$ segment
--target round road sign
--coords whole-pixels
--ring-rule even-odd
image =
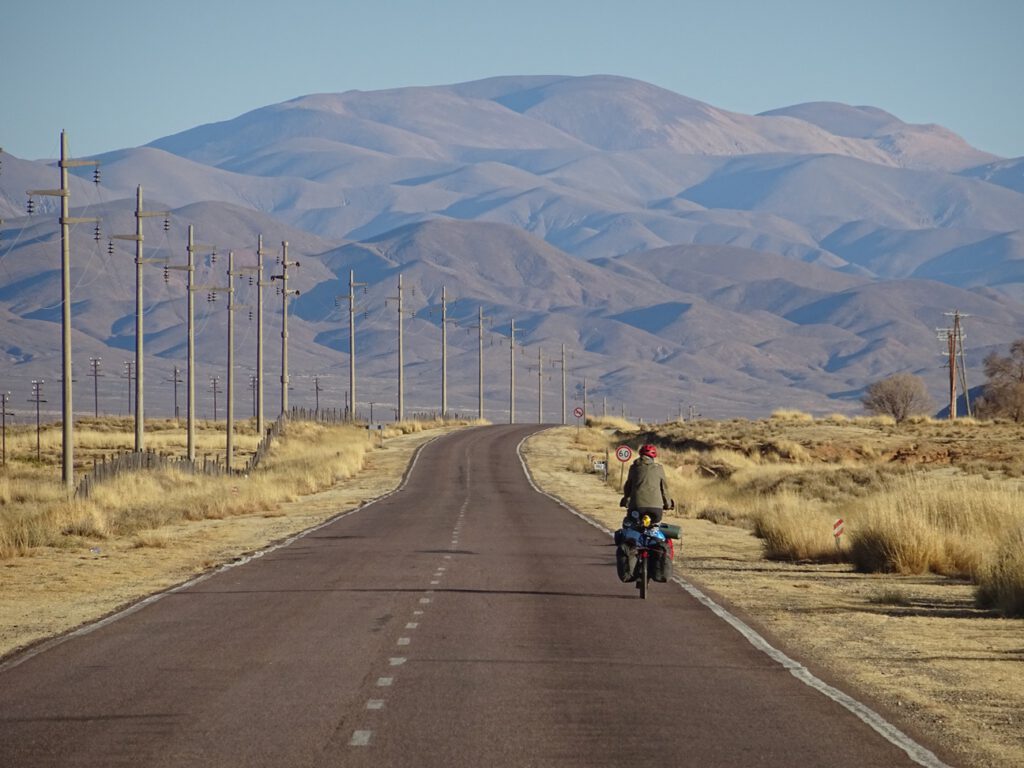
[[[579,418],[583,417],[584,413],[584,411],[582,407],[576,407],[573,412],[575,417]]]
[[[624,463],[630,460],[632,456],[632,451],[627,445],[621,445],[616,450],[616,457],[619,461]]]

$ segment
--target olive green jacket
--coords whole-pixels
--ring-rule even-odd
[[[644,508],[654,508],[669,509],[671,498],[667,487],[664,468],[650,457],[641,456],[631,464],[626,481],[623,488],[623,495],[628,500],[627,507],[629,511]]]

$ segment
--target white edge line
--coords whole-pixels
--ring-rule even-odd
[[[931,751],[919,744],[868,706],[817,677],[804,666],[773,646],[759,633],[739,618],[708,596],[696,586],[679,576],[673,576],[672,580],[707,608],[741,634],[750,644],[791,673],[794,677],[848,710],[891,743],[902,750],[915,762],[927,768],[951,768]],[[523,444],[538,431],[523,438],[517,446],[517,453],[526,478],[535,491],[547,497],[582,520],[610,536],[614,532],[576,510],[563,500],[542,490],[533,480],[522,453]]]
[[[230,569],[241,566],[293,543],[332,524],[341,519],[365,509],[398,493],[405,487],[422,451],[426,446],[446,435],[442,434],[434,437],[417,447],[399,485],[391,491],[353,508],[333,516],[325,521],[265,548],[220,565],[213,569],[163,591],[150,595],[110,615],[53,638],[44,641],[20,653],[16,652],[8,659],[0,664],[1,674],[71,639],[89,634],[130,615],[167,596],[187,589]]]

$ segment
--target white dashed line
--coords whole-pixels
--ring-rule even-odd
[[[399,666],[405,663],[408,660],[404,657],[391,657],[389,660],[390,666],[394,667],[395,666]]]
[[[431,602],[430,598],[421,598],[419,601],[420,604],[428,604]]]
[[[410,645],[411,639],[407,637],[400,637],[397,642],[397,645],[402,646]]]
[[[384,700],[380,699],[370,699],[366,705],[366,709],[371,710],[378,710],[383,709],[385,704]]]
[[[410,622],[406,624],[406,629],[414,629],[418,628],[418,622]]]
[[[392,685],[394,678],[390,677],[379,677],[377,681],[377,687],[388,687]]]
[[[441,582],[437,580],[433,580],[429,583],[432,585],[439,585],[440,583]]]
[[[372,736],[372,731],[368,730],[358,730],[354,732],[349,744],[352,746],[367,746],[369,743]]]

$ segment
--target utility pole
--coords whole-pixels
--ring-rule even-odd
[[[485,318],[482,309],[482,305],[478,309],[478,343],[479,347],[478,366],[478,417],[481,421],[484,417],[484,386],[483,341],[484,323],[485,319],[489,322],[491,318]]]
[[[212,258],[216,255],[216,247],[207,245],[199,245],[194,242],[194,226],[188,225],[187,264],[183,266],[165,266],[165,270],[178,270],[186,272],[187,302],[187,369],[186,374],[187,384],[186,388],[187,400],[187,457],[190,462],[194,462],[196,457],[195,432],[196,408],[195,385],[195,339],[194,316],[194,295],[197,290],[204,290],[206,287],[195,284],[195,253],[210,253]]]
[[[288,349],[287,345],[288,335],[287,326],[289,297],[301,295],[299,289],[288,289],[288,268],[292,266],[299,267],[301,262],[288,262],[288,241],[282,241],[281,274],[271,276],[271,280],[281,280],[279,289],[282,300],[282,329],[281,333],[282,343],[281,386],[281,416],[286,418],[288,409]]]
[[[134,450],[141,453],[144,449],[144,339],[143,324],[144,312],[143,289],[143,264],[161,262],[166,263],[166,259],[144,259],[143,254],[144,235],[142,222],[144,218],[163,216],[165,220],[164,225],[165,231],[169,228],[168,211],[143,211],[143,194],[141,185],[138,185],[136,197],[136,232],[132,235],[112,235],[111,239],[127,240],[134,241],[136,246],[136,306],[135,329],[136,340],[135,349],[136,374],[135,379],[135,439]]]
[[[953,318],[953,324],[951,328],[937,329],[938,339],[946,341],[949,373],[949,400],[950,404],[948,417],[951,421],[957,417],[957,391],[958,383],[964,394],[967,415],[971,416],[971,409],[966,379],[966,365],[963,349],[963,343],[964,335],[962,330],[961,319],[970,315],[962,314],[958,309],[944,314]]]
[[[178,385],[184,382],[183,381],[180,376],[180,369],[174,365],[172,378],[164,381],[169,381],[173,383],[174,395],[174,416],[176,423],[179,418],[179,408]]]
[[[513,318],[510,324],[510,417],[509,424],[515,424],[515,324]]]
[[[47,402],[42,395],[42,387],[45,382],[44,380],[32,380],[32,397],[27,401],[35,403],[36,417],[37,451],[37,461],[41,461],[41,445],[40,434],[41,430],[40,411],[40,405]]]
[[[448,409],[447,404],[447,303],[446,286],[442,286],[441,313],[442,349],[441,380],[441,415],[442,419],[447,418]]]
[[[566,385],[566,365],[565,346],[563,342],[561,346],[561,399],[562,421],[563,426],[567,423]]]
[[[94,418],[98,418],[98,378],[104,376],[100,372],[101,357],[90,357],[90,363],[91,371],[89,375],[94,379]]]
[[[252,402],[252,416],[255,420],[257,417],[257,388],[258,378],[255,374],[250,376],[250,386]]]
[[[234,396],[234,318],[236,309],[235,298],[234,278],[240,274],[234,270],[234,251],[228,251],[227,284],[227,309],[228,313],[227,352],[226,423],[226,468],[229,473],[232,469],[233,457]]]
[[[543,360],[541,348],[538,348],[538,424],[543,423]]]
[[[256,420],[257,434],[261,437],[265,434],[263,373],[264,369],[263,359],[264,343],[263,298],[263,288],[269,284],[263,277],[263,256],[267,254],[263,247],[263,235],[259,234],[256,255],[257,262],[254,266],[241,267],[236,270],[237,275],[249,274],[249,284],[255,286],[257,290],[257,335],[255,394],[254,416]]]
[[[588,416],[587,395],[587,380],[585,376],[583,379],[583,406],[584,414],[583,418],[585,423]]]
[[[15,414],[7,410],[8,404],[11,396],[11,392],[0,393],[0,419],[2,419],[2,461],[0,465],[6,466],[6,421],[8,416],[14,416]]]
[[[319,382],[319,377],[315,375],[314,380],[315,402],[315,413],[319,415],[319,396],[321,389]]]
[[[564,342],[561,346],[561,356],[560,361],[552,359],[551,364],[559,364],[561,369],[561,422],[564,426],[567,422],[566,386],[567,376],[567,360]]]
[[[405,418],[404,403],[404,370],[403,347],[403,328],[404,324],[403,307],[403,290],[402,275],[400,272],[398,282],[398,293],[397,297],[390,297],[385,301],[397,301],[398,313],[398,391],[396,417],[396,421],[403,422]]]
[[[350,359],[349,372],[349,401],[350,405],[349,420],[356,421],[356,358],[355,335],[355,287],[364,287],[368,284],[364,282],[356,282],[354,278],[354,270],[350,270],[349,289],[349,355]]]
[[[210,388],[213,394],[213,421],[216,422],[218,413],[218,400],[217,396],[220,391],[219,386],[219,377],[215,376],[210,378]]]
[[[60,170],[60,188],[56,190],[29,190],[29,214],[33,211],[32,195],[56,196],[61,198],[61,214],[60,218],[62,251],[62,420],[63,437],[62,479],[67,491],[72,492],[74,485],[73,450],[72,356],[71,341],[71,300],[70,249],[70,225],[80,223],[97,223],[98,232],[98,218],[71,217],[69,213],[70,199],[68,180],[68,168],[99,165],[98,161],[73,160],[68,157],[68,144],[66,131],[61,131]],[[99,171],[98,166],[94,172],[94,182],[99,184]]]
[[[134,361],[124,361],[123,368],[122,378],[126,378],[128,383],[127,393],[128,403],[128,415],[131,416],[133,412],[132,400],[134,373]]]

